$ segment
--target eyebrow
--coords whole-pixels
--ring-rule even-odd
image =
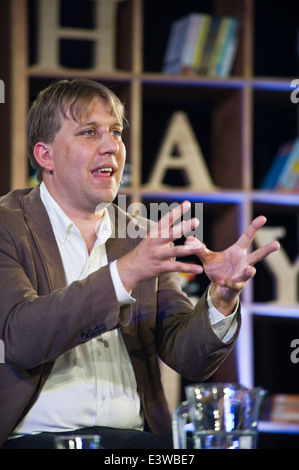
[[[82,122],[77,122],[78,127],[90,126],[95,127],[100,127],[100,123],[96,121],[90,121],[86,122],[84,121],[80,121]],[[121,128],[123,128],[123,127],[122,123],[117,120],[114,120],[109,127],[117,126]]]

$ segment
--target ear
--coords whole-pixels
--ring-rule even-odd
[[[34,151],[34,155],[36,160],[41,167],[49,171],[50,172],[54,170],[54,167],[52,158],[50,154],[50,150],[49,145],[48,145],[43,142],[38,142],[35,144]]]

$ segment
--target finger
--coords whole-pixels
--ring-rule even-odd
[[[202,266],[196,264],[181,262],[174,260],[170,259],[169,261],[165,261],[164,266],[165,272],[181,272],[193,274],[199,274],[203,273],[203,269]]]
[[[148,234],[148,238],[159,238],[163,243],[166,241],[170,242],[179,239],[184,235],[186,235],[197,228],[200,222],[197,218],[193,218],[188,220],[184,220],[180,222],[173,227],[166,227],[162,230],[155,226],[151,230]]]
[[[161,259],[172,258],[180,258],[195,255],[197,255],[198,251],[198,248],[196,247],[189,246],[185,244],[183,245],[174,245],[171,241],[171,243],[167,245],[167,246],[163,251],[163,255],[162,253]]]
[[[197,255],[201,262],[205,264],[207,262],[209,254],[211,254],[210,250],[206,247],[207,246],[195,237],[188,237],[185,242],[185,246],[188,246],[193,248],[196,250],[193,254]]]
[[[238,246],[243,249],[246,250],[253,240],[256,233],[258,229],[262,227],[266,222],[266,218],[264,216],[260,216],[256,218],[255,218],[243,233],[238,240],[237,243]]]
[[[276,251],[280,248],[280,244],[276,241],[274,241],[270,243],[262,247],[261,247],[247,255],[247,260],[248,264],[252,266],[259,262],[265,258],[270,254]]]
[[[252,266],[249,266],[242,271],[243,272],[237,273],[231,278],[229,279],[220,279],[218,284],[222,287],[228,288],[237,291],[241,292],[241,291],[245,286],[248,281],[253,278],[256,273],[256,269]]]
[[[186,238],[185,244],[191,246],[200,248],[203,244],[199,239],[194,236],[188,236],[190,237]]]
[[[194,231],[198,226],[200,222],[197,218],[193,218],[188,220],[183,220],[183,221],[177,224],[171,229],[170,228],[169,234],[170,236],[173,240],[181,238],[183,235],[187,235],[190,231]],[[167,235],[167,234],[166,230],[165,232],[164,230],[162,235]]]
[[[157,229],[161,232],[169,230],[178,219],[185,213],[189,210],[191,205],[189,201],[184,201],[184,202],[173,209],[171,210],[161,218],[157,225]]]

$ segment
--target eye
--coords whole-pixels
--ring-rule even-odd
[[[78,136],[89,137],[93,137],[95,136],[97,132],[95,128],[93,127],[82,127],[81,130],[78,131]]]
[[[95,130],[93,129],[84,129],[86,130],[82,131],[82,135],[92,136],[95,135]]]
[[[116,140],[121,140],[122,138],[122,130],[118,129],[115,129],[111,130],[111,133]]]

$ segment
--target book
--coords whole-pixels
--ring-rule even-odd
[[[281,173],[287,162],[290,153],[292,149],[294,144],[294,139],[281,145],[278,150],[264,178],[261,185],[261,189],[268,190],[272,190],[276,189],[277,182]]]
[[[191,13],[173,22],[171,26],[166,49],[163,61],[162,69],[162,73],[175,74],[194,73],[205,76],[218,76],[225,77],[230,74],[235,57],[238,45],[238,21],[232,17],[212,17],[211,15],[202,13]]]
[[[216,36],[214,40],[213,48],[210,60],[208,67],[208,76],[217,76],[217,67],[220,56],[221,58],[223,46],[226,41],[230,20],[227,16],[220,19],[219,25]]]
[[[183,68],[191,65],[197,43],[197,38],[202,14],[196,13],[190,13],[190,14],[172,23],[168,40],[162,68],[163,73],[178,74],[182,72]]]
[[[202,56],[202,59],[199,64],[197,70],[197,74],[206,76],[209,75],[210,69],[210,64],[212,60],[216,39],[220,25],[221,19],[217,17],[213,17],[210,26],[207,36]]]
[[[295,394],[273,394],[270,398],[270,404],[269,415],[268,420],[272,422],[299,423],[299,395]]]
[[[217,61],[215,75],[221,77],[226,77],[230,75],[236,54],[239,40],[238,35],[238,30],[239,24],[236,18],[228,17],[226,24],[226,34],[221,47]]]
[[[287,158],[287,161],[283,169],[280,174],[276,186],[277,191],[293,192],[298,192],[299,178],[299,137],[295,139],[295,140],[291,150]]]
[[[194,70],[198,69],[200,63],[202,59],[204,48],[212,19],[211,15],[207,14],[202,14],[201,17],[199,26],[199,30],[198,32],[196,45],[193,58],[191,65],[191,66]]]

